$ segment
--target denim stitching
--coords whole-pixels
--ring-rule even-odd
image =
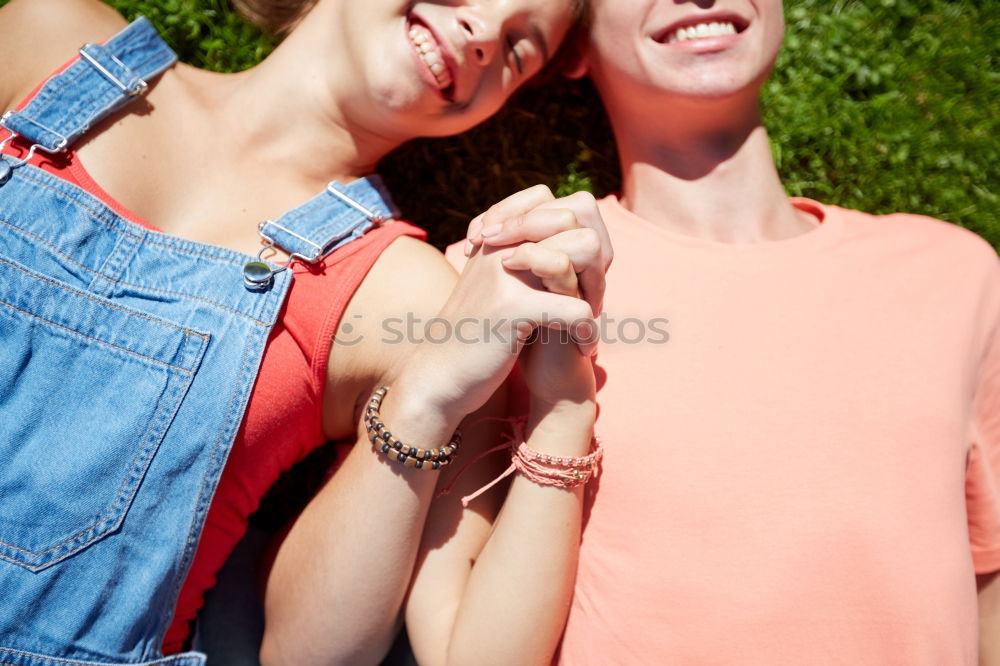
[[[211,498],[217,489],[218,479],[207,500],[205,489],[209,478],[214,475],[214,468],[210,462],[203,475],[195,510],[187,534],[187,538],[180,566],[177,571],[178,575],[175,579],[171,596],[172,607],[175,607],[183,584],[193,563],[195,548],[200,539]],[[238,383],[234,389],[227,409],[225,426],[220,432],[211,450],[215,451],[224,437],[230,441],[228,434],[232,429],[233,414],[241,392],[242,384]],[[245,377],[251,361],[251,351],[254,347],[253,340],[248,340],[244,347],[244,352],[238,377]],[[172,617],[167,613],[158,635],[163,637],[169,627]],[[200,524],[201,530],[194,529]],[[198,536],[192,536],[196,530]],[[242,422],[242,412],[239,420]]]
[[[243,266],[240,262],[245,260],[210,254],[177,244],[164,243],[148,236],[144,238],[117,224],[117,217],[109,217],[109,212],[95,206],[86,198],[93,196],[79,188],[65,181],[60,181],[60,185],[66,186],[71,189],[63,190],[37,178],[37,175],[21,168],[18,173],[19,176],[55,193],[70,198],[93,216],[94,221],[105,225],[117,232],[140,238],[146,243],[163,247],[186,254],[224,262],[234,266]],[[195,241],[186,241],[187,244]],[[237,253],[231,250],[229,252]]]
[[[23,656],[37,660],[41,660],[73,666],[101,666],[99,662],[90,662],[75,660],[70,660],[21,651],[16,649],[0,648],[0,653],[11,655]],[[182,663],[187,662],[196,663],[200,663],[200,660],[184,655],[173,655],[151,661],[142,662],[134,666],[155,666],[159,664]],[[19,666],[10,662],[0,662],[0,666]]]
[[[63,291],[76,294],[103,306],[120,311],[128,315],[147,320],[155,324],[159,324],[165,327],[171,328],[179,332],[189,332],[202,338],[207,340],[208,336],[193,330],[173,324],[164,320],[154,318],[137,311],[127,309],[117,305],[96,298],[84,292],[73,289],[57,283],[45,277],[24,269],[0,257],[0,262],[28,275],[30,277],[46,283]]]
[[[77,97],[76,103],[67,105],[60,114],[62,122],[55,123],[55,128],[73,134],[81,134],[89,128],[94,119],[121,99],[121,92],[110,85],[104,89],[93,90],[94,94],[84,97]],[[94,74],[91,65],[78,59],[76,62],[59,75],[58,85],[54,86],[50,94],[39,100],[46,103],[49,96],[73,86],[77,86],[80,81]],[[126,59],[133,53],[143,50],[146,44],[142,41],[130,46],[128,42],[117,45],[120,50],[116,52],[120,59]],[[101,110],[94,112],[84,111],[97,105]],[[114,54],[116,50],[108,49]],[[133,40],[139,38],[130,36]],[[91,86],[85,86],[89,90]]]
[[[26,550],[0,540],[0,544],[21,552],[38,557],[59,549],[74,541],[84,538],[86,539],[76,547],[50,561],[39,564],[28,564],[0,554],[1,558],[35,571],[54,565],[66,559],[87,546],[101,539],[123,519],[126,511],[121,511],[114,521],[105,517],[58,544],[38,553]],[[114,506],[120,499],[125,489],[127,478],[122,481],[118,495],[113,499],[109,506]],[[143,453],[141,449],[130,465],[130,469],[135,467]],[[162,415],[164,408],[162,404],[154,421]],[[175,387],[173,399],[177,397],[180,387]],[[164,430],[157,439],[161,443],[166,431]],[[150,428],[146,433],[154,432],[155,428]],[[182,384],[190,385],[190,379]],[[146,468],[153,458],[151,454]],[[176,413],[178,404],[172,413]],[[150,449],[148,444],[144,449]],[[87,538],[88,533],[94,533]],[[157,443],[153,451],[158,447]]]
[[[49,320],[30,312],[23,310],[12,304],[0,299],[0,304],[8,307],[23,314],[46,323],[50,325],[95,342],[138,357],[165,367],[177,370],[186,374],[192,374],[193,371],[185,369],[125,348],[103,340],[96,338]],[[190,331],[183,331],[186,335]]]
[[[133,459],[129,466],[129,473],[120,485],[118,493],[110,503],[111,508],[118,503],[125,491],[127,483],[134,474],[133,470],[145,454],[148,458],[146,468],[151,461],[156,449],[162,441],[166,433],[165,428],[155,437],[156,443],[150,442],[143,446]],[[171,413],[171,420],[179,406],[180,400],[177,400],[182,389],[190,385],[194,372],[181,371],[190,376],[188,380],[174,386],[168,400],[162,401],[158,412],[151,421],[151,427],[147,429],[146,435],[147,439],[164,423],[169,420],[164,418],[165,407],[164,402],[174,402],[175,406]],[[6,546],[14,550],[38,557],[59,549],[109,523],[109,519],[105,516],[95,523],[86,527],[62,542],[42,551],[36,552],[21,548],[0,540],[0,545]],[[0,558],[22,565],[32,570],[36,570],[57,563],[95,541],[109,530],[98,532],[74,549],[50,562],[32,565],[21,562],[0,553]],[[121,511],[116,521],[124,516],[125,511]],[[137,484],[132,494],[133,499],[139,484]]]
[[[113,280],[121,276],[142,245],[141,240],[128,236],[120,236],[115,238],[114,246],[108,253],[103,256],[103,261],[97,272],[96,276],[87,284],[86,289],[96,295],[111,300],[113,292]]]
[[[78,262],[45,239],[6,220],[0,219],[0,223],[9,227],[31,238],[35,241],[46,246],[53,252],[69,263],[93,275],[98,276],[114,284],[148,292],[204,302],[229,312],[243,317],[256,324],[263,326],[269,326],[269,324],[246,313],[234,309],[221,303],[203,297],[129,283],[106,276],[95,270]]]

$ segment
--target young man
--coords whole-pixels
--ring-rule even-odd
[[[598,431],[606,451],[599,483],[588,486],[576,582],[553,578],[555,585],[573,585],[574,597],[556,658],[561,664],[977,664],[997,663],[1000,626],[994,572],[1000,569],[1000,270],[994,250],[970,232],[936,220],[907,214],[876,217],[810,201],[787,199],[773,162],[757,99],[780,48],[784,25],[780,0],[595,0],[586,68],[606,105],[621,157],[622,193],[600,202],[617,256],[607,276],[607,320],[668,318],[668,342],[604,340],[599,353]],[[481,243],[481,226],[471,227],[470,239]]]

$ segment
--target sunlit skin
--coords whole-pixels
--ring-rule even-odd
[[[411,138],[458,133],[484,120],[543,66],[543,51],[555,52],[571,21],[570,0],[480,0],[408,3],[397,0],[320,0],[266,60],[243,73],[219,74],[177,64],[155,79],[142,102],[103,122],[78,144],[77,156],[94,180],[120,204],[164,232],[253,254],[259,250],[258,222],[276,217],[321,191],[331,179],[346,182],[373,172],[382,156]],[[393,386],[381,414],[402,438],[429,446],[448,439],[466,413],[491,397],[517,359],[508,346],[444,345],[378,344],[383,320],[471,316],[492,320],[541,322],[540,312],[568,322],[591,316],[591,305],[575,296],[578,275],[603,274],[611,253],[594,229],[602,226],[592,197],[556,201],[544,187],[522,193],[510,244],[537,240],[535,251],[509,257],[516,269],[506,270],[499,252],[479,254],[474,274],[458,277],[438,251],[412,238],[399,238],[381,253],[344,310],[341,321],[365,323],[365,345],[331,347],[323,390],[323,437],[360,441],[289,531],[269,576],[262,664],[379,663],[393,637],[438,476],[387,466],[358,431],[359,408],[378,385]],[[501,639],[506,632],[539,635],[530,653],[551,654],[559,627],[539,631],[550,615],[495,612],[495,586],[517,601],[543,584],[535,557],[519,564],[499,557],[476,568],[479,585],[466,591],[437,587],[415,596],[439,612],[457,608],[458,600],[437,598],[454,592],[479,611],[428,623],[426,663],[483,663],[525,663],[519,647]],[[0,9],[0,62],[19,62],[0,76],[0,104],[9,109],[86,42],[101,42],[125,25],[121,17],[97,0],[13,0]],[[554,395],[532,393],[539,405],[532,445],[539,450],[588,449],[594,416],[591,361],[572,344],[535,348],[528,361],[539,375],[569,376],[567,365],[582,375],[567,382],[582,398],[542,376],[537,385],[561,392]],[[531,488],[521,502],[529,518],[487,530],[483,520],[462,522],[461,533],[520,542],[518,528],[553,534],[552,513],[539,511]],[[487,423],[466,433],[465,445],[472,451],[496,444],[498,425]],[[541,493],[541,499],[578,516],[558,525],[578,526],[579,496]],[[447,76],[432,71],[411,33],[415,29],[448,66]],[[548,549],[541,557],[558,557],[558,569],[567,569],[568,549]],[[502,413],[502,399],[486,403],[490,414]],[[520,280],[514,270],[537,279]],[[602,294],[584,293],[598,303]]]
[[[779,53],[784,26],[781,0],[592,0],[594,19],[588,51],[580,73],[587,72],[595,83],[612,120],[622,162],[622,200],[634,213],[677,232],[725,242],[753,242],[776,240],[810,232],[818,223],[788,205],[770,150],[759,107],[759,92]],[[980,664],[1000,664],[1000,577],[993,574],[978,577],[980,617]],[[736,34],[673,41],[677,27],[706,22],[731,22]]]
[[[593,3],[594,19],[588,54],[589,75],[607,93],[603,97],[605,103],[616,104],[627,101],[632,108],[662,105],[666,101],[690,103],[699,99],[712,100],[735,97],[755,102],[760,85],[769,73],[780,48],[784,27],[781,0],[724,0],[717,2],[658,2],[654,0],[597,0]],[[732,23],[737,34],[669,43],[677,28],[708,22]],[[643,91],[645,95],[629,99],[620,91],[626,88]]]
[[[730,242],[753,242],[786,238],[813,230],[818,221],[790,206],[773,163],[759,107],[760,88],[770,72],[779,52],[784,28],[782,5],[779,0],[706,0],[681,2],[661,0],[595,0],[592,4],[594,20],[584,68],[597,86],[614,128],[622,165],[624,202],[639,215],[681,233]],[[724,34],[678,39],[678,29],[715,23]],[[719,197],[721,191],[733,196]]]
[[[440,136],[464,131],[495,113],[517,87],[539,72],[570,27],[570,0],[470,0],[463,2],[332,2],[320,3],[306,19],[315,27],[350,26],[341,30],[336,44],[328,44],[340,54],[328,73],[331,88],[342,87],[347,94],[338,96],[356,120],[380,134]],[[427,28],[443,55],[453,83],[443,91],[417,53],[409,33],[414,24]],[[372,126],[375,122],[385,126],[378,131]]]

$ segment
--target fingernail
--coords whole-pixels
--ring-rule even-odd
[[[512,249],[501,251],[500,256],[501,263],[507,263],[513,256],[516,250]]]
[[[467,258],[470,256],[474,248],[472,241],[467,239],[464,246],[464,254]]]
[[[494,224],[486,227],[481,231],[481,236],[486,237],[490,237],[499,234],[503,227],[503,225],[499,224]]]

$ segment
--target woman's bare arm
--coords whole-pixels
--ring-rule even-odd
[[[0,113],[14,108],[40,83],[75,55],[84,43],[104,41],[127,25],[125,19],[109,6],[98,0],[12,0],[0,9]]]
[[[445,444],[461,418],[483,408],[497,412],[496,400],[489,402],[510,372],[527,335],[539,326],[555,326],[555,322],[591,321],[592,309],[585,301],[551,288],[545,272],[554,270],[565,277],[550,284],[570,283],[575,294],[578,269],[566,254],[522,244],[513,257],[492,249],[472,259],[439,312],[434,312],[448,292],[447,279],[432,278],[445,264],[440,254],[422,258],[386,253],[366,281],[375,288],[358,293],[360,324],[374,347],[350,351],[355,362],[379,358],[390,392],[381,406],[382,418],[397,438],[424,448]],[[300,519],[281,549],[267,588],[267,630],[261,658],[265,664],[378,663],[391,641],[410,578],[438,473],[406,469],[377,455],[361,431],[357,447]],[[589,446],[594,408],[592,398],[578,399],[563,390],[566,383],[536,380],[528,385],[545,389],[537,398],[543,408],[532,410],[529,441],[542,450],[582,456]],[[558,346],[556,355],[530,353],[529,368],[550,368],[546,376],[577,377],[585,395],[593,396],[593,371],[575,343]],[[385,318],[427,320],[436,317],[452,326],[434,341],[379,343]],[[546,494],[549,489],[523,487],[525,509],[532,504],[539,489],[551,502],[568,507],[569,519],[560,518],[561,508],[550,514],[563,527],[579,529],[579,491]],[[468,428],[462,460],[500,441],[499,429],[480,424]],[[491,572],[501,567],[517,537],[520,516],[502,523],[508,536],[494,541]],[[462,601],[469,605],[488,598],[496,577],[474,575],[468,580],[474,593]],[[570,253],[590,260],[596,257],[574,234],[566,235]],[[563,572],[573,562],[572,534],[562,555],[548,567]],[[539,652],[550,652],[562,620],[556,619]],[[526,521],[528,532],[551,529],[546,523]],[[537,190],[516,200],[536,206]],[[457,322],[474,322],[461,336],[457,332]],[[555,596],[565,600],[568,586],[556,586]],[[566,368],[552,366],[561,357]],[[504,262],[517,264],[512,273]]]
[[[393,387],[383,413],[387,424],[406,423],[406,437],[427,446],[446,442],[458,423],[421,407],[419,387],[396,386],[396,375],[416,346],[405,340],[385,342],[385,323],[409,315],[424,322],[438,313],[451,291],[457,276],[436,250],[414,239],[402,238],[390,245],[369,272],[341,319],[351,324],[352,346],[333,345],[330,362],[331,377],[326,419],[335,423],[347,419],[357,431],[358,442],[338,470],[300,516],[281,547],[268,582],[266,600],[266,632],[261,654],[263,664],[376,664],[387,651],[398,624],[398,613],[407,587],[437,474],[388,464],[375,454],[357,421],[355,405],[381,383]]]

